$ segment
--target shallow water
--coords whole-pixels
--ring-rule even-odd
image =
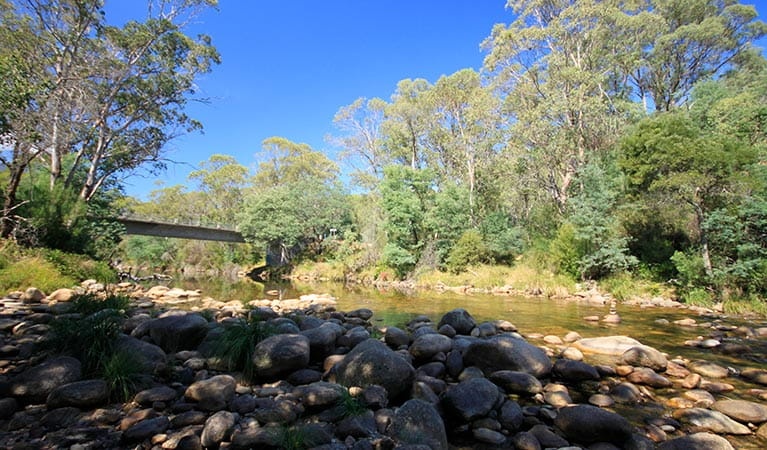
[[[706,317],[685,309],[653,308],[642,308],[618,304],[617,310],[623,321],[616,325],[584,321],[585,316],[604,316],[610,309],[606,306],[592,306],[569,301],[514,296],[468,295],[449,292],[440,293],[428,291],[406,294],[393,290],[386,291],[361,288],[348,289],[338,283],[288,284],[266,285],[248,282],[206,282],[189,280],[178,283],[178,287],[202,290],[202,294],[221,301],[236,300],[247,302],[255,299],[272,298],[295,298],[300,295],[329,293],[337,299],[337,308],[340,312],[369,307],[374,313],[372,323],[380,327],[388,325],[403,327],[408,321],[419,315],[426,315],[436,323],[446,311],[464,307],[478,322],[502,319],[513,323],[524,336],[535,334],[564,336],[568,331],[576,331],[584,338],[615,335],[627,335],[667,353],[670,358],[681,357],[691,360],[705,359],[739,371],[750,367],[767,369],[767,339],[746,339],[726,334],[723,340],[744,343],[750,347],[750,353],[731,357],[715,350],[685,346],[684,341],[723,333],[712,328],[719,324],[755,327],[767,326],[767,320],[752,320],[730,317]],[[643,418],[669,414],[671,410],[651,402],[619,411],[640,423]],[[767,388],[752,384],[735,377],[722,380],[735,386],[734,392],[714,396],[718,398],[740,398],[746,400],[762,402],[748,389]],[[736,448],[767,448],[767,441],[749,437],[728,437]],[[699,324],[695,327],[681,327],[671,322],[683,318],[694,318]],[[661,404],[665,398],[679,395],[678,390],[654,390]],[[587,362],[595,363],[603,362],[592,356],[587,356]],[[543,340],[530,338],[531,343],[544,345]],[[657,323],[661,319],[669,320],[668,324]]]

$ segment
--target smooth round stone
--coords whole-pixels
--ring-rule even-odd
[[[712,394],[707,391],[699,389],[694,389],[685,392],[682,394],[684,398],[688,399],[694,402],[695,406],[698,407],[707,408],[713,404],[714,404],[715,400]]]
[[[699,345],[700,347],[710,349],[708,348],[713,348],[717,347],[721,345],[721,342],[715,339],[706,339],[702,341],[701,341]]]
[[[563,340],[567,343],[571,343],[579,340],[583,337],[578,333],[574,331],[570,331],[564,336]]]
[[[728,369],[712,362],[701,360],[695,361],[688,364],[687,368],[692,371],[708,378],[726,378],[729,374]]]
[[[712,404],[711,409],[721,412],[731,418],[741,422],[759,424],[767,421],[767,406],[758,403],[742,400],[719,400]]]
[[[474,438],[478,441],[494,445],[502,445],[506,441],[506,437],[502,433],[486,428],[477,428],[472,431]]]
[[[705,380],[700,382],[700,388],[712,393],[717,394],[725,393],[734,391],[735,388],[732,384],[720,382],[710,382]]]
[[[670,380],[658,374],[649,368],[637,367],[632,373],[627,376],[627,380],[632,383],[650,386],[656,388],[663,388],[670,387],[672,384]]]
[[[544,393],[544,401],[548,404],[555,407],[563,407],[573,403],[571,398],[566,391],[557,391],[553,392],[548,392]]]
[[[761,369],[752,368],[748,368],[741,371],[741,377],[742,377],[754,383],[763,385],[767,385],[767,370]]]
[[[543,337],[543,341],[548,344],[553,345],[562,345],[563,343],[562,339],[555,335],[547,335]]]
[[[609,395],[601,394],[594,394],[589,397],[588,402],[595,406],[607,408],[613,406],[615,402]]]
[[[583,361],[584,357],[583,353],[575,347],[568,347],[563,350],[561,354],[562,358],[575,361]]]

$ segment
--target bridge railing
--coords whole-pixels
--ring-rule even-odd
[[[129,213],[121,213],[118,217],[118,219],[145,222],[149,222],[168,225],[177,225],[193,227],[203,227],[228,231],[240,232],[236,225],[224,224],[214,221],[201,219],[193,220],[168,219],[150,215],[141,215]]]

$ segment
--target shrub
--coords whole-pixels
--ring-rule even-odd
[[[110,394],[115,401],[126,401],[141,388],[141,366],[138,361],[136,356],[126,351],[116,351],[104,360],[101,370],[103,377],[108,384],[110,389]]]
[[[121,331],[122,315],[115,310],[105,309],[96,312],[81,319],[68,317],[64,318],[59,318],[51,322],[50,336],[45,345],[53,352],[70,355],[80,360],[83,365],[84,374],[92,375],[100,373],[106,362],[112,355],[115,342]]]
[[[476,230],[467,230],[461,236],[451,250],[447,259],[446,265],[449,270],[455,273],[465,270],[467,266],[476,265],[483,262],[487,262],[489,258],[489,249],[485,246],[481,234]]]
[[[254,349],[257,344],[271,335],[275,334],[273,327],[257,318],[253,318],[247,322],[243,320],[230,324],[225,325],[222,333],[217,339],[217,344],[215,347],[215,356],[221,359],[227,366],[229,370],[242,370],[244,377],[250,381],[253,377],[253,366],[251,362]]]
[[[88,316],[100,311],[107,309],[117,311],[122,311],[126,309],[130,306],[130,300],[128,297],[119,295],[109,295],[105,298],[101,299],[94,294],[89,293],[87,294],[79,294],[74,296],[71,302],[72,306],[72,312],[81,314],[84,316]]]

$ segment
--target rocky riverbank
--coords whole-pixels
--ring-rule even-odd
[[[73,290],[60,290],[47,295],[34,289],[10,294],[0,300],[0,447],[13,449],[72,448],[142,448],[175,449],[225,448],[420,449],[476,448],[703,449],[762,448],[767,446],[767,369],[762,362],[767,329],[737,327],[719,323],[701,329],[701,338],[688,345],[719,347],[725,341],[741,364],[727,368],[708,361],[672,358],[627,336],[584,337],[572,332],[562,336],[537,336],[506,321],[476,322],[467,310],[448,311],[436,324],[423,315],[402,326],[373,327],[371,310],[336,311],[334,298],[308,295],[299,299],[223,303],[202,297],[201,293],[157,287],[148,290],[126,282],[107,291],[130,296],[130,306],[125,309],[116,345],[133,353],[145,374],[142,387],[125,402],[116,403],[106,380],[84,376],[85,362],[69,356],[42,352],[58,319],[86,319],[72,313]],[[246,371],[253,379],[228,370],[220,352],[223,332],[255,316],[271,330],[254,348]],[[103,296],[104,285],[85,283],[82,290]],[[198,311],[176,309],[191,298],[199,299]]]

